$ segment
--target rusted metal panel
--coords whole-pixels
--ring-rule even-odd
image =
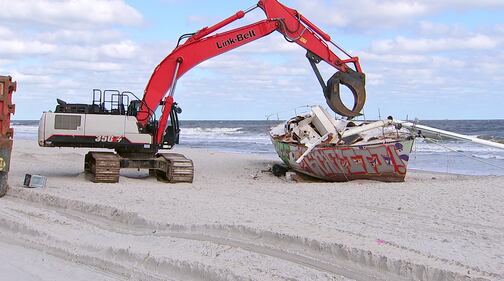
[[[12,95],[15,90],[16,92],[17,83],[13,82],[11,76],[0,76],[0,172],[8,172],[10,167],[10,158],[12,147],[13,130],[10,126],[10,120],[11,116],[15,111],[15,107],[12,103]]]
[[[285,164],[296,171],[310,176],[328,181],[337,182],[343,182],[360,179],[374,180],[388,182],[400,182],[404,181],[407,171],[407,167],[414,140],[404,140],[387,143],[361,146],[347,146],[325,145],[318,146],[306,156],[300,164],[295,161],[307,150],[306,146],[294,143],[283,142],[272,137],[272,141],[278,154]]]

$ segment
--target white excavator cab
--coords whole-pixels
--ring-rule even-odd
[[[161,149],[171,149],[179,140],[180,129],[178,115],[181,111],[177,104],[173,104],[170,114],[170,122],[166,129],[160,144],[155,143],[158,123],[154,116],[145,128],[139,125],[137,117],[142,101],[138,99],[130,92],[107,91],[93,90],[93,104],[71,104],[58,99],[58,104],[54,112],[44,112],[39,122],[38,141],[40,146],[47,147],[63,147],[104,148],[113,149],[117,152],[89,152],[85,158],[85,170],[91,173],[93,181],[113,183],[119,181],[119,172],[121,168],[147,169],[161,181],[174,182],[193,182],[194,171],[192,161],[179,154],[171,153],[157,153]]]

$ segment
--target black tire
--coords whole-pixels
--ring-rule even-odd
[[[4,196],[7,192],[8,188],[8,173],[6,172],[0,172],[0,198]]]
[[[277,177],[285,176],[289,169],[289,168],[284,165],[280,164],[274,164],[272,167],[272,173]]]

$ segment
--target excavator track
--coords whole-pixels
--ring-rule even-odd
[[[120,168],[149,169],[151,175],[155,175],[158,181],[170,183],[192,183],[194,179],[194,168],[193,161],[181,154],[171,153],[161,153],[154,156],[148,157],[128,155],[129,156],[121,156],[112,152],[89,152],[85,157],[85,171],[91,175],[91,181],[98,183],[115,183],[119,182]]]
[[[114,153],[102,152],[89,152],[85,157],[85,171],[90,173],[91,177],[91,181],[98,183],[115,183],[119,182],[120,164],[120,156]]]
[[[159,164],[161,169],[157,169],[155,173],[158,180],[171,183],[192,183],[194,179],[194,168],[193,161],[187,158],[183,154],[169,153],[161,153],[156,156],[160,160]]]

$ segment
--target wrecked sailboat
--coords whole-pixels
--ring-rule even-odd
[[[470,142],[475,144],[504,150],[504,144],[458,133],[443,130],[408,121],[394,120],[390,117],[386,120],[371,122],[336,119],[320,106],[313,106],[310,113],[292,118],[283,124],[272,128],[270,132],[270,136],[276,151],[287,167],[280,167],[277,174],[282,174],[287,168],[312,177],[327,181],[342,182],[360,179],[374,180],[388,182],[399,182],[404,181],[407,171],[411,152],[416,138],[422,139],[450,150],[455,150],[439,143],[441,139]],[[489,165],[504,169],[503,167],[475,158],[460,151],[456,151],[464,156]]]
[[[415,138],[411,131],[394,122],[391,118],[385,121],[370,122],[352,121],[341,119],[335,119],[325,110],[319,106],[313,106],[309,114],[294,117],[285,123],[271,129],[270,135],[276,151],[285,164],[297,172],[326,181],[342,182],[360,179],[374,180],[388,182],[401,182],[405,179],[409,159],[413,146]]]

